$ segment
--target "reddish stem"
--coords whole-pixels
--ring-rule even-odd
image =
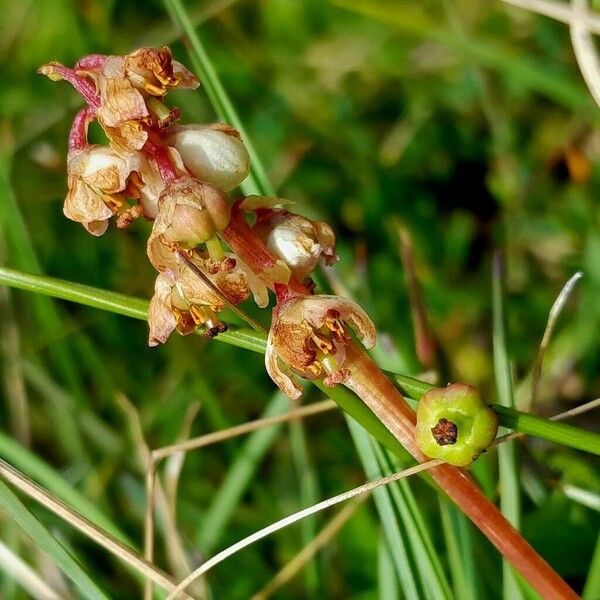
[[[144,154],[155,162],[159,171],[161,177],[165,185],[167,185],[179,177],[179,175],[174,165],[170,154],[166,146],[159,140],[155,134],[149,133],[149,136],[143,148]]]
[[[68,144],[69,150],[76,150],[81,149],[86,146],[88,142],[87,138],[88,124],[95,118],[96,112],[95,108],[88,106],[79,111],[74,118],[70,132]]]
[[[98,108],[100,105],[100,96],[93,81],[87,77],[78,73],[73,69],[67,67],[59,63],[54,62],[40,68],[39,73],[47,75],[51,74],[55,76],[57,75],[64,80],[70,83],[84,99],[88,105]]]
[[[237,200],[232,207],[230,223],[220,234],[224,241],[229,245],[233,252],[237,255],[249,266],[251,270],[264,280],[270,288],[274,289],[274,282],[264,275],[277,266],[277,260],[260,239],[246,221],[244,214],[239,208],[241,200]],[[293,276],[287,284],[293,291],[303,294],[310,294],[310,290]]]
[[[448,465],[442,465],[429,470],[430,475],[446,493],[496,547],[500,552],[545,600],[578,599],[575,593],[508,521],[494,504],[488,500],[476,484],[464,470]],[[415,414],[398,390],[367,355],[352,343],[347,345],[347,358],[344,366],[350,369],[352,376],[344,383],[361,398],[390,431],[419,462],[429,460],[419,450],[414,440]]]

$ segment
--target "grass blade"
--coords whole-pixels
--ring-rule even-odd
[[[390,551],[383,532],[379,534],[378,553],[378,600],[398,600],[400,597],[398,586],[398,579]]]
[[[390,486],[390,494],[400,519],[404,526],[422,583],[428,597],[443,599],[452,599],[453,595],[433,542],[424,517],[407,482],[397,482],[400,484]],[[375,452],[383,474],[388,475],[395,471],[397,467],[381,447],[375,444]]]
[[[27,509],[18,498],[3,481],[0,481],[0,505],[35,542],[37,546],[46,552],[63,572],[71,579],[84,597],[90,600],[108,600],[108,598],[97,586],[76,560],[47,530]]]
[[[446,499],[440,497],[439,501],[442,524],[455,596],[462,600],[475,600],[480,597],[478,590],[478,576],[474,561],[470,525],[464,514]]]
[[[381,488],[374,491],[373,496],[379,515],[384,537],[404,596],[408,600],[418,600],[422,597],[420,587],[417,582],[414,575],[417,571],[413,559],[409,552],[402,526],[398,518],[398,514],[394,507],[392,499],[387,488]],[[352,420],[347,418],[348,425],[367,478],[372,479],[383,476],[373,447],[372,440],[365,430]]]
[[[503,280],[504,275],[502,255],[498,252],[494,255],[492,270],[493,330],[493,350],[497,393],[501,405],[514,408],[514,400],[511,371],[507,348]],[[521,516],[520,493],[516,450],[514,442],[510,442],[498,448],[499,459],[500,505],[502,512],[515,527],[519,529]],[[503,597],[507,600],[518,600],[523,597],[515,575],[508,563],[503,560]]]
[[[594,552],[584,588],[582,596],[583,600],[594,600],[600,597],[600,534],[599,534]]]

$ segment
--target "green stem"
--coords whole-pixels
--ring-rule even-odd
[[[498,416],[500,424],[515,431],[541,438],[566,446],[600,456],[600,435],[596,433],[566,424],[552,421],[545,418],[499,405],[492,405],[492,409]]]
[[[99,289],[94,287],[44,276],[27,274],[0,266],[0,284],[65,300],[141,320],[147,320],[148,301],[118,293]],[[493,405],[492,408],[498,416],[500,424],[513,430],[600,456],[600,434],[515,410],[510,408]],[[318,386],[334,399],[347,412],[367,429],[375,437],[396,453],[399,449],[390,433],[366,407],[351,394],[342,388],[325,388],[322,384]],[[246,328],[232,329],[220,335],[214,339],[251,351],[264,354],[266,346],[266,335]],[[407,397],[417,401],[429,390],[435,386],[411,377],[388,373]]]

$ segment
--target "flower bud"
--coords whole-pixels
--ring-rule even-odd
[[[184,163],[190,172],[203,182],[208,183],[226,192],[233,190],[246,178],[250,170],[250,157],[237,132],[229,126],[217,125],[204,126],[200,125],[177,126],[172,128],[166,142],[177,149],[181,155]]]
[[[283,392],[292,398],[298,398],[301,394],[301,388],[289,374],[290,370],[310,380],[323,378],[325,384],[332,386],[343,382],[351,374],[345,367],[346,347],[351,340],[346,324],[350,324],[364,345],[369,348],[375,344],[376,334],[374,325],[362,308],[352,301],[343,297],[319,295],[308,296],[295,293],[286,286],[276,285],[278,303],[273,310],[273,318],[267,342],[265,361],[266,369],[270,376]]]
[[[192,177],[184,177],[173,180],[165,189],[160,197],[159,204],[159,213],[155,222],[155,228],[160,229],[164,240],[168,243],[175,243],[184,248],[193,248],[199,244],[207,241],[228,225],[230,217],[230,211],[226,196],[216,188],[200,182]]]
[[[436,388],[429,391],[420,400],[417,410],[417,423],[415,433],[415,440],[421,451],[430,458],[440,458],[455,466],[466,466],[476,459],[479,455],[495,438],[498,427],[497,415],[485,404],[476,388],[465,384],[453,384],[443,388]]]
[[[133,154],[124,158],[118,155],[108,147],[96,145],[88,145],[81,149],[70,151],[68,158],[68,180],[69,188],[63,209],[65,216],[82,224],[92,235],[100,236],[106,231],[110,217],[123,205],[128,179],[132,173],[140,169],[139,158]]]
[[[331,227],[324,222],[316,221],[279,209],[258,209],[257,214],[257,221],[253,229],[272,253],[286,262],[295,277],[301,281],[308,277],[317,265],[322,256],[326,264],[330,265],[338,260],[335,250],[335,235]]]

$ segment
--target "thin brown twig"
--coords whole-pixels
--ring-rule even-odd
[[[188,451],[210,445],[269,426],[286,422],[293,419],[302,418],[314,415],[337,408],[337,404],[331,400],[319,401],[287,412],[283,414],[263,418],[248,422],[229,428],[207,434],[196,438],[160,448],[152,451],[154,460],[158,461],[172,454],[183,451]]]
[[[277,521],[237,542],[210,558],[178,584],[168,595],[167,600],[175,600],[191,583],[221,562],[241,550],[273,533],[285,528],[307,517],[340,503],[368,493],[380,487],[441,465],[444,461],[437,459],[425,462],[385,477],[370,481],[362,485],[329,498]]]
[[[358,497],[339,511],[312,540],[283,567],[264,587],[251,598],[251,600],[266,600],[276,591],[289,581],[315,556],[318,551],[334,537],[354,514],[358,508],[369,496],[369,493]]]
[[[147,561],[153,561],[154,549],[154,510],[157,487],[156,482],[158,463],[163,459],[180,453],[184,453],[229,439],[266,427],[292,420],[306,417],[337,408],[337,404],[329,399],[290,411],[284,414],[260,419],[184,441],[148,452],[146,459],[146,507],[144,523],[144,555]],[[148,579],[145,588],[145,600],[149,600],[151,593],[152,585]],[[174,520],[174,513],[169,516]]]
[[[218,295],[235,314],[250,325],[254,330],[266,333],[267,331],[264,327],[250,316],[233,304],[220,288],[213,283],[205,273],[181,250],[177,250],[176,254],[196,276],[202,280],[204,284],[208,286],[214,293]]]
[[[176,557],[175,563],[181,566],[175,571],[186,573],[190,571],[190,565],[169,509],[164,491],[160,483],[156,481],[155,472],[156,468],[151,459],[151,453],[145,441],[139,416],[135,408],[123,393],[119,393],[116,397],[117,402],[125,414],[138,455],[138,460],[142,469],[146,469],[146,478],[152,477],[152,488],[147,498],[147,508],[145,516],[144,539],[144,558],[152,564],[154,557],[154,513],[155,499],[162,516],[165,532],[165,538],[171,556]],[[152,579],[146,578],[144,588],[144,600],[151,600],[153,588]],[[203,596],[203,592],[193,589],[194,595]],[[147,536],[150,529],[151,535]]]
[[[155,583],[167,592],[173,591],[176,587],[174,581],[165,573],[112,535],[96,525],[61,501],[53,496],[40,486],[17,470],[4,460],[0,458],[0,476],[19,490],[39,503],[124,562],[148,577]],[[185,598],[189,600],[193,597],[186,593]]]

